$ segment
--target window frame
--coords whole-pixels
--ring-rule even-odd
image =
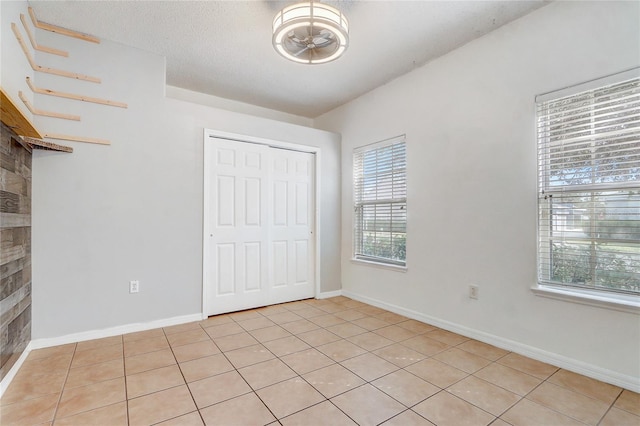
[[[538,111],[541,105],[586,92],[596,92],[611,85],[635,79],[640,78],[640,67],[630,70],[537,96],[536,101],[536,142],[538,157],[536,162],[537,174],[537,230],[536,234],[537,256],[537,285],[531,288],[536,295],[635,313],[640,313],[640,292],[627,291],[599,286],[576,285],[571,283],[553,281],[548,268],[552,267],[553,251],[547,248],[547,256],[543,259],[542,242],[552,239],[552,225],[546,225],[546,231],[542,229],[542,220],[553,220],[550,216],[543,218],[543,209],[546,209],[547,216],[552,211],[550,205],[546,207],[546,196],[555,194],[592,193],[592,198],[597,192],[614,191],[621,191],[628,188],[640,188],[640,181],[613,183],[551,185],[548,178],[549,174],[548,153],[541,154],[541,149],[550,148],[550,143],[546,140],[544,148],[540,131],[540,119]],[[546,262],[547,273],[545,278],[543,262]],[[591,236],[592,243],[600,237]]]
[[[407,167],[406,144],[406,134],[354,148],[352,155],[352,169],[353,173],[352,190],[353,212],[352,221],[352,262],[360,264],[405,272],[407,270],[406,251],[407,223]],[[391,258],[383,257],[360,253],[364,244],[362,240],[364,232],[362,221],[365,206],[390,205],[390,221],[393,221],[391,209],[394,204],[403,204],[404,216],[404,232],[405,246],[404,261]],[[358,199],[358,195],[362,193],[364,186],[363,182],[358,182],[359,177],[357,173],[364,167],[363,163],[365,154],[396,145],[402,145],[402,160],[405,166],[401,168],[404,185],[404,197],[383,198],[375,201]],[[393,168],[391,173],[394,179],[399,175],[398,169]],[[390,226],[389,234],[397,233]],[[356,164],[360,157],[361,165]],[[397,189],[392,183],[392,188]]]

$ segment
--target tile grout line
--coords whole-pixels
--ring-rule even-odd
[[[60,392],[60,395],[56,404],[52,419],[51,420],[51,424],[54,425],[57,419],[56,419],[58,411],[62,398],[63,395],[65,391],[65,387],[70,373],[71,366],[77,350],[77,343],[75,343],[74,350],[68,365],[66,374],[65,379]]]

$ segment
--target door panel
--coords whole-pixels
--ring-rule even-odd
[[[213,149],[209,151],[211,170],[208,177],[210,184],[207,240],[209,257],[205,259],[207,270],[207,314],[211,315],[313,297],[315,293],[315,281],[314,188],[315,158],[313,154],[273,148],[263,145],[212,138]]]

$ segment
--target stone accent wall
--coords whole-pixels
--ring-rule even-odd
[[[0,352],[0,380],[4,378],[31,340],[31,174],[32,157],[31,152],[14,140],[18,138],[12,130],[2,124],[0,147]]]

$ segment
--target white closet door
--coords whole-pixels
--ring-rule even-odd
[[[270,264],[269,270],[271,289],[272,303],[280,303],[284,301],[297,300],[314,296],[315,260],[315,242],[313,233],[314,201],[314,154],[272,148],[270,160],[270,184],[269,200],[272,207],[269,213],[270,222],[269,226],[270,246],[269,254]]]
[[[206,314],[211,315],[290,301],[315,296],[315,245],[313,232],[314,192],[314,155],[269,147],[264,145],[212,138],[213,147],[207,160],[210,164],[208,216],[209,242],[206,268],[208,301]]]

